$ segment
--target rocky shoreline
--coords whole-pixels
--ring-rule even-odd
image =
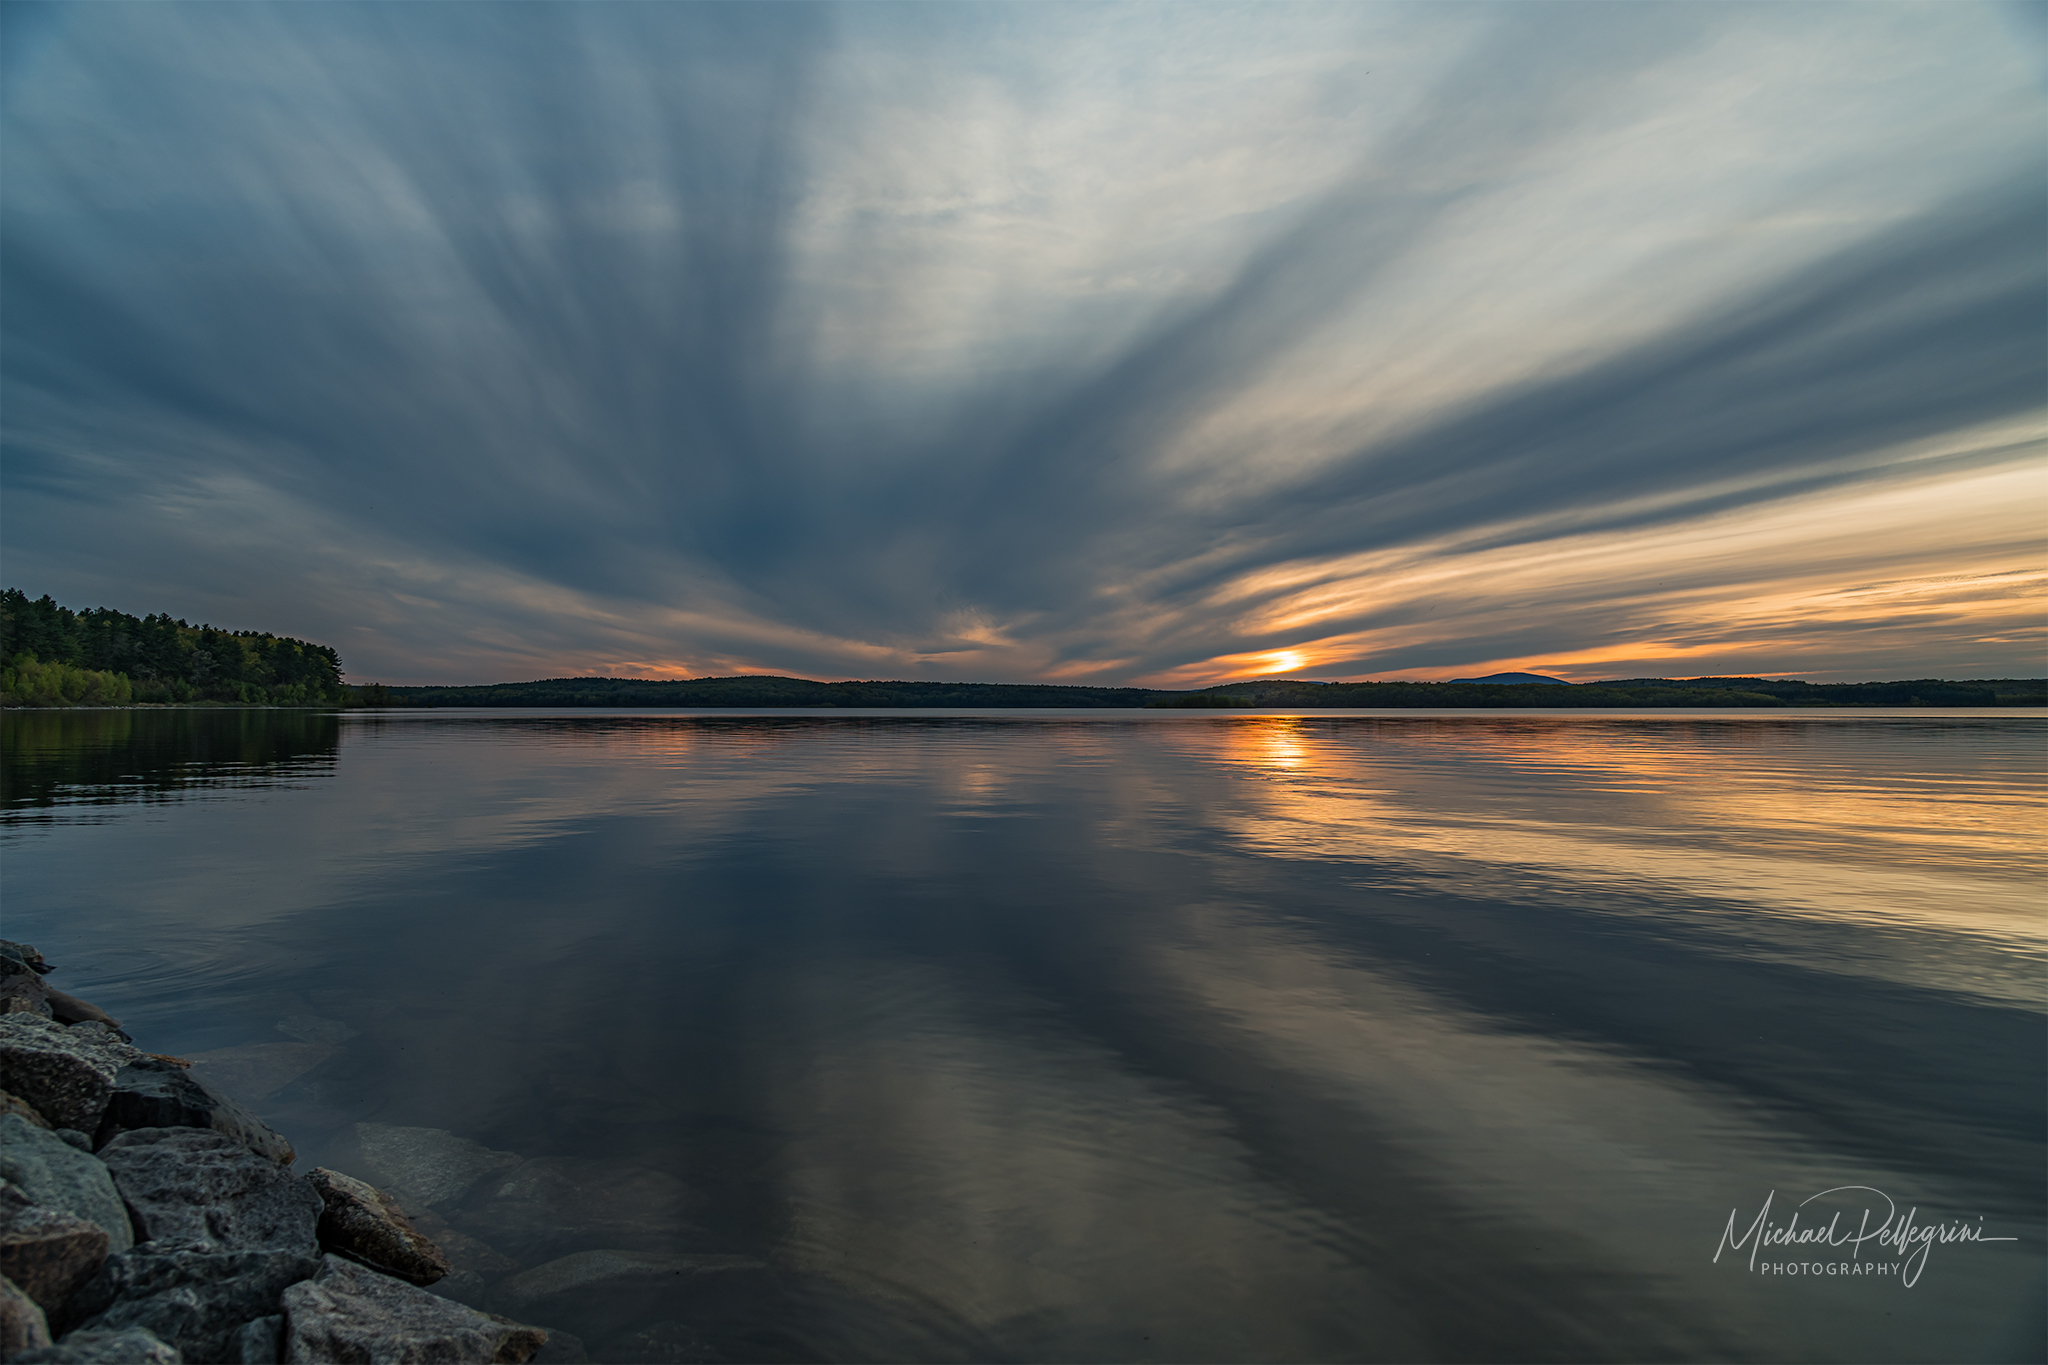
[[[579,1338],[483,1307],[550,1308],[642,1284],[767,1268],[746,1258],[589,1249],[529,1269],[450,1227],[431,1210],[492,1175],[511,1176],[521,1159],[435,1129],[356,1124],[363,1162],[386,1186],[322,1167],[295,1175],[293,1145],[248,1111],[192,1074],[185,1060],[145,1052],[104,1011],[47,985],[51,965],[31,946],[0,940],[0,1357],[22,1365],[159,1362],[578,1362],[588,1360]],[[521,1182],[509,1179],[496,1193],[517,1199]]]

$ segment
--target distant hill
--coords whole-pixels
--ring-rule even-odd
[[[1531,673],[1509,672],[1470,678],[1461,678],[1445,680],[1448,684],[1496,685],[1518,685],[1539,684],[1565,686],[1573,685],[1565,680]]]
[[[1675,681],[1656,679],[1589,685],[1531,686],[1525,683],[1324,683],[1279,679],[1253,680],[1193,691],[1051,685],[874,681],[827,683],[775,675],[742,676],[672,681],[587,677],[477,686],[362,688],[357,693],[366,704],[415,707],[942,708],[1176,708],[1193,709],[1568,708],[1874,706],[1930,705],[1947,706],[2048,705],[2048,681],[1793,684],[1744,678]]]

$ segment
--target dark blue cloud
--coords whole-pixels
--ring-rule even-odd
[[[1112,659],[1123,677],[1291,642],[1245,619],[1286,590],[1255,583],[1276,567],[1459,537],[1471,551],[1681,523],[1893,478],[1883,450],[2007,420],[2040,400],[2042,183],[2007,135],[1953,126],[1933,145],[1884,150],[1885,126],[1811,193],[1758,169],[1759,219],[1820,204],[1848,223],[1733,263],[1672,247],[1672,304],[1645,273],[1617,276],[1658,328],[1465,389],[1414,417],[1308,460],[1253,442],[1220,468],[1175,455],[1219,413],[1278,406],[1292,367],[1334,337],[1368,335],[1418,277],[1443,291],[1437,326],[1487,336],[1490,301],[1432,253],[1527,187],[1572,183],[1624,120],[1655,154],[1658,90],[1707,88],[1743,56],[1809,41],[1768,10],[1690,7],[1211,11],[1224,31],[1192,55],[1119,48],[1148,12],[804,6],[336,6],[9,9],[25,39],[7,115],[12,177],[3,221],[9,578],[75,598],[207,614],[334,639],[363,672],[420,677],[515,672],[535,659],[734,661],[800,672],[1013,676]],[[1189,233],[1146,253],[1105,226],[1099,252],[1191,283],[1069,299],[1053,261],[1072,225],[1039,203],[1119,148],[1072,137],[1047,189],[1022,174],[998,213],[964,191],[896,220],[889,177],[985,174],[972,158],[935,170],[889,140],[957,120],[1028,142],[1002,111],[1052,122],[1079,87],[1055,75],[1073,50],[1105,62],[1089,97],[1138,109],[1183,69],[1264,79],[1262,61],[1321,62],[1256,146],[1285,147],[1290,121],[1353,138],[1277,193],[1231,148],[1161,136],[1160,154],[1238,167],[1179,190]],[[893,337],[943,286],[907,284],[938,244],[962,254],[961,279],[1042,280],[1067,322],[982,319],[987,359],[934,386],[886,360]],[[1357,667],[1489,659],[1579,628],[1572,605],[1506,635],[1479,620]],[[1505,258],[1549,241],[1594,278],[1608,239],[1594,175],[1571,222],[1499,223],[1481,249]],[[1428,611],[1396,601],[1318,619],[1323,635],[1376,629]],[[1958,60],[1998,63],[1996,43],[1952,20]],[[1711,127],[1698,95],[1673,95],[1670,122]],[[1373,374],[1357,375],[1358,413],[1373,411]],[[1938,101],[1942,78],[1899,88]]]

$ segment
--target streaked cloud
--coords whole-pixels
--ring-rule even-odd
[[[5,527],[8,581],[65,599],[289,631],[335,643],[358,678],[468,681],[587,672],[1204,682],[1264,672],[1429,677],[1522,666],[1578,677],[1747,670],[1817,677],[2038,672],[2042,300],[2039,58],[2015,17],[1993,6],[643,6],[8,7]]]

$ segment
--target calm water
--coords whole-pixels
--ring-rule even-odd
[[[1768,716],[476,713],[94,713],[6,715],[5,929],[61,964],[56,981],[120,1014],[146,1047],[196,1058],[322,1163],[362,1171],[364,1123],[441,1129],[525,1160],[432,1210],[474,1270],[467,1290],[579,1249],[740,1253],[774,1267],[599,1300],[569,1296],[525,1316],[583,1335],[596,1360],[2040,1359],[2044,1328],[2043,719],[2020,715]],[[1718,1251],[1725,1232],[1845,1185],[1802,1211],[1883,1209],[2015,1240],[1932,1244],[1910,1287],[1889,1244],[1856,1249],[1886,1272],[1771,1274],[1770,1263],[1849,1261],[1851,1247]]]

